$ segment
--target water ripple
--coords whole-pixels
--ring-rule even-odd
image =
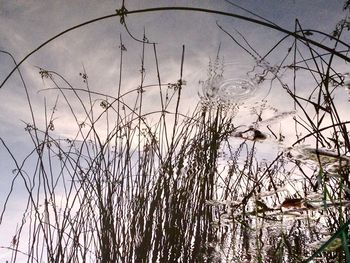
[[[233,78],[229,79],[223,79],[219,84],[218,91],[218,95],[222,100],[235,101],[236,101],[247,98],[253,95],[256,90],[257,86],[251,81],[247,79]]]
[[[255,80],[248,75],[246,71],[242,71],[239,65],[231,63],[222,65],[221,71],[216,69],[211,73],[206,81],[202,81],[202,89],[205,99],[212,101],[219,101],[227,103],[236,103],[251,97],[254,95],[258,87],[258,85]]]

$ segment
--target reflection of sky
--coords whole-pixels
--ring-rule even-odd
[[[182,44],[186,46],[184,70],[184,78],[187,82],[184,97],[183,107],[192,105],[197,101],[199,88],[198,81],[205,79],[209,58],[215,58],[218,47],[221,42],[221,54],[225,62],[240,65],[250,65],[253,61],[250,57],[233,43],[231,39],[216,26],[216,22],[232,33],[236,29],[242,33],[253,47],[261,54],[266,53],[283,35],[278,32],[237,19],[204,13],[172,11],[163,12],[134,14],[127,16],[126,21],[131,32],[141,40],[144,29],[148,39],[157,43],[157,52],[162,83],[175,82],[179,79]],[[99,92],[116,95],[116,88],[119,75],[119,39],[121,35],[127,51],[124,55],[124,91],[138,86],[140,82],[139,72],[140,68],[142,46],[131,39],[120,24],[117,16],[75,30],[51,42],[24,62],[21,69],[29,90],[38,124],[43,124],[44,117],[43,112],[45,94],[50,109],[55,99],[50,92],[37,92],[44,88],[49,88],[50,84],[42,81],[36,67],[40,67],[58,72],[73,84],[80,88],[83,84],[78,74],[85,68],[88,75],[91,89]],[[121,5],[120,1],[103,1],[103,5],[97,1],[43,1],[21,0],[16,1],[2,0],[0,4],[0,49],[10,52],[19,61],[27,54],[49,38],[70,27],[94,18],[114,13]],[[250,0],[234,2],[289,30],[294,30],[295,18],[298,18],[302,26],[330,33],[336,24],[344,15],[341,11],[344,1],[302,1],[298,0],[278,1],[265,0],[257,1]],[[24,131],[25,123],[31,121],[23,87],[16,72],[0,91],[0,135],[20,160],[31,150],[28,137]],[[127,1],[125,7],[129,10],[163,6],[191,6],[219,10],[241,14],[247,14],[225,1],[155,1]],[[12,176],[13,163],[6,158],[6,150],[1,146],[0,158],[1,173],[0,194],[0,202],[1,208]],[[287,96],[272,87],[271,93],[267,93],[269,88],[268,83],[259,94],[263,96],[270,94],[269,98],[272,105],[278,107],[284,106],[281,111],[288,111],[291,102]],[[147,74],[145,84],[157,84],[154,66],[153,46],[146,46],[146,70]],[[4,54],[0,54],[0,81],[4,79],[13,66],[11,59]],[[63,108],[58,115],[62,124],[63,135],[70,134],[69,126]],[[151,94],[147,106],[152,106],[156,97]],[[276,53],[270,59],[275,61],[281,58]],[[0,245],[7,245],[9,241],[1,239]],[[12,199],[12,204],[17,207],[16,200]],[[13,206],[9,206],[10,213]]]

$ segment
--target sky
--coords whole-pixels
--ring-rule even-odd
[[[236,78],[241,78],[254,64],[253,59],[230,39],[216,24],[236,35],[238,30],[260,54],[264,54],[284,35],[280,32],[234,18],[211,14],[195,12],[164,11],[148,13],[131,14],[126,17],[126,24],[134,37],[142,39],[144,31],[148,40],[156,43],[161,78],[163,83],[173,83],[179,80],[182,48],[185,44],[184,78],[187,82],[182,107],[185,112],[198,102],[198,94],[201,90],[200,80],[206,81],[209,59],[214,60],[220,45],[220,56],[228,66],[227,71]],[[87,72],[90,88],[94,91],[116,96],[119,76],[120,50],[120,38],[128,51],[124,52],[123,75],[123,92],[139,86],[142,45],[130,36],[120,22],[118,17],[113,17],[87,25],[67,33],[49,43],[26,60],[20,67],[27,86],[38,125],[43,127],[45,118],[44,111],[45,101],[48,109],[52,109],[57,93],[43,90],[49,88],[51,84],[40,77],[39,68],[55,71],[63,76],[76,87],[85,87],[79,72]],[[68,28],[96,18],[112,14],[121,7],[121,1],[72,0],[0,0],[0,50],[10,52],[17,62],[47,40]],[[346,15],[342,10],[344,1],[336,0],[331,1],[323,0],[308,1],[304,0],[242,0],[232,2],[288,30],[294,30],[296,17],[303,27],[331,33],[337,22]],[[20,161],[32,150],[32,145],[24,130],[25,124],[32,121],[25,92],[18,73],[14,73],[0,90],[0,136]],[[125,6],[129,11],[133,10],[166,6],[180,6],[204,8],[245,15],[259,19],[224,0],[196,0],[192,1],[156,0],[125,0]],[[268,95],[272,106],[277,107],[283,112],[291,111],[292,101],[273,87],[269,94],[270,87],[267,82],[255,95],[247,100],[253,103]],[[4,147],[0,146],[0,167],[2,180],[0,182],[0,208],[4,203],[4,199],[13,176],[11,172],[14,167]],[[65,114],[66,110],[63,104],[59,104],[60,110],[58,114],[57,131],[61,137],[73,135],[74,129],[69,124],[72,120]],[[157,83],[154,64],[153,46],[148,45],[145,52],[146,84]],[[8,55],[0,52],[0,81],[2,82],[13,68],[14,64]],[[11,199],[12,206],[8,209],[10,215],[16,213],[16,209],[10,209],[21,203],[21,193],[17,192],[18,199]],[[150,91],[149,100],[146,104],[149,110],[160,101]],[[269,57],[272,63],[281,60],[279,51]],[[0,224],[0,247],[5,245],[9,242],[2,238]],[[282,45],[281,53],[289,47]],[[272,111],[266,117],[273,117]],[[346,72],[346,65],[341,65]],[[308,85],[307,78],[304,86]]]

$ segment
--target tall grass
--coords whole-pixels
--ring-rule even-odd
[[[349,259],[347,228],[349,190],[348,153],[350,149],[347,121],[342,120],[332,96],[334,90],[344,86],[344,76],[333,68],[334,56],[348,61],[345,51],[337,51],[339,45],[348,48],[340,39],[342,31],[346,24],[343,20],[331,38],[332,48],[309,38],[313,34],[325,34],[309,30],[305,32],[297,22],[294,33],[275,28],[293,37],[288,53],[277,66],[269,66],[267,58],[288,38],[283,38],[265,55],[260,55],[242,35],[240,40],[226,29],[219,27],[256,60],[257,66],[265,68],[261,82],[269,79],[287,92],[295,102],[295,108],[301,113],[296,120],[297,145],[312,137],[314,144],[307,154],[316,156],[317,168],[313,170],[286,151],[281,151],[270,161],[259,160],[256,153],[260,142],[256,140],[261,112],[255,126],[250,128],[254,138],[245,137],[235,121],[238,105],[209,97],[204,94],[190,115],[182,110],[182,91],[187,87],[183,75],[186,64],[184,45],[179,61],[178,78],[171,83],[162,83],[158,66],[157,46],[144,40],[141,44],[140,82],[138,86],[123,93],[123,70],[124,44],[120,38],[120,58],[118,91],[116,96],[95,92],[90,89],[88,72],[83,70],[80,75],[84,88],[75,87],[59,73],[45,69],[39,69],[40,77],[52,87],[42,91],[57,95],[54,105],[44,105],[44,123],[39,123],[31,105],[31,98],[27,95],[32,120],[24,127],[34,148],[23,161],[17,160],[2,138],[2,145],[14,162],[14,183],[21,180],[27,195],[27,205],[8,251],[12,251],[11,263],[24,257],[30,262],[269,262],[313,260],[320,253],[327,259],[336,258],[342,263]],[[57,104],[66,105],[76,135],[63,139],[58,132]],[[150,85],[145,83],[145,52],[153,52],[158,83]],[[315,88],[307,96],[299,94],[298,70],[308,73],[315,81]],[[146,110],[147,92],[158,90],[159,109]],[[336,158],[337,176],[329,173],[323,157]],[[334,235],[326,245],[317,243],[316,249],[310,242],[320,241],[325,230]],[[293,85],[285,83],[281,71],[294,73]],[[125,25],[126,14],[133,14],[123,7],[117,14]],[[287,196],[285,189],[287,184],[295,188],[295,195]],[[338,237],[342,244],[331,250],[328,245]],[[217,74],[216,68],[209,68],[209,80]],[[0,218],[0,225],[6,213],[7,199]],[[295,205],[292,211],[285,212],[281,209],[289,206]],[[219,53],[213,63],[219,64]],[[317,198],[311,197],[312,193],[320,194]],[[288,222],[289,215],[293,216],[292,223]],[[306,134],[300,135],[301,126]],[[330,53],[324,54],[322,48]],[[298,181],[294,177],[297,173]]]

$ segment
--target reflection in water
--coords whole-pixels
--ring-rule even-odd
[[[12,247],[33,259],[44,259],[49,262],[275,262],[301,262],[315,250],[350,217],[348,197],[346,193],[349,186],[345,178],[349,172],[337,177],[327,175],[317,164],[310,168],[291,156],[288,152],[278,151],[274,157],[270,150],[270,159],[259,158],[258,148],[269,141],[266,135],[254,127],[246,129],[235,125],[236,104],[220,100],[215,94],[213,102],[208,94],[202,94],[202,100],[192,115],[185,115],[168,108],[151,114],[142,112],[142,107],[138,105],[147,94],[136,89],[123,95],[136,98],[132,108],[119,99],[108,100],[98,93],[96,100],[104,103],[83,106],[101,113],[96,120],[106,117],[108,134],[104,139],[98,132],[97,123],[89,111],[83,126],[77,119],[76,126],[83,140],[55,138],[53,123],[48,129],[37,134],[41,147],[36,153],[40,165],[30,178],[21,174],[28,186],[28,207],[23,215],[23,219]],[[337,242],[321,254],[328,260],[334,259],[344,263],[344,257]],[[167,92],[175,95],[169,97],[176,102],[180,95],[183,81],[178,81],[173,85],[167,85]],[[31,246],[16,241],[23,237],[27,227]],[[334,158],[333,153],[312,150],[308,153],[317,153]],[[28,125],[27,132],[33,137],[38,130]],[[71,89],[60,89],[68,100]],[[118,122],[113,128],[109,127],[111,120]],[[23,173],[21,166],[14,173]],[[261,120],[262,112],[255,111]],[[170,130],[169,123],[174,123]]]
[[[216,59],[209,64],[208,77],[206,81],[201,81],[203,96],[206,100],[215,101],[213,100],[220,101],[226,103],[237,103],[242,102],[246,99],[253,96],[255,92],[258,87],[258,79],[261,80],[257,76],[251,77],[245,72],[240,72],[237,68],[237,64],[233,63],[225,63],[220,62],[218,55]]]
[[[21,229],[29,224],[29,229],[41,229],[31,232],[31,246],[28,251],[21,247],[31,258],[48,258],[50,262],[230,262],[300,262],[314,250],[350,216],[348,206],[343,197],[344,188],[328,188],[329,186],[340,185],[340,178],[332,178],[332,184],[319,179],[319,169],[303,175],[306,168],[286,153],[280,152],[271,160],[259,159],[258,146],[268,141],[259,130],[252,128],[244,129],[239,136],[234,136],[241,131],[234,124],[236,105],[215,100],[212,104],[206,96],[191,116],[178,114],[173,138],[168,136],[167,127],[173,116],[169,114],[165,116],[156,112],[152,117],[159,118],[157,125],[147,125],[147,116],[128,119],[137,110],[118,106],[116,100],[110,104],[120,111],[109,108],[109,118],[121,121],[110,132],[104,142],[94,130],[94,122],[83,126],[78,121],[77,126],[82,135],[87,134],[83,141],[67,140],[66,144],[50,134],[50,143],[44,144],[38,158],[43,164],[30,180],[41,182],[41,176],[51,171],[42,183],[36,183],[30,190],[43,197],[44,203],[35,203],[23,214],[32,220],[24,220]],[[58,192],[61,181],[64,189],[72,189],[61,194],[67,201],[59,205],[52,196],[41,189],[42,184],[52,193]],[[338,250],[330,249],[323,254],[329,259],[342,257]],[[168,91],[177,94],[180,84],[175,89],[168,86]],[[135,91],[131,96],[147,96],[140,92]],[[323,192],[326,187],[329,194],[326,201]],[[32,248],[46,247],[46,251]],[[35,131],[28,126],[28,133]],[[52,129],[47,129],[47,133],[54,133]],[[260,133],[259,141],[254,137]],[[66,176],[71,179],[60,181]],[[135,136],[138,142],[135,146]]]
[[[347,126],[339,120],[333,105],[314,107],[317,124],[301,103],[311,101],[288,90],[307,116],[308,126],[302,122],[309,134],[315,135],[317,142],[327,145],[335,151],[322,150],[317,147],[305,149],[301,158],[280,149],[273,155],[269,136],[257,127],[296,113],[292,110],[280,113],[262,101],[259,106],[247,105],[255,118],[254,122],[236,125],[235,119],[241,100],[254,96],[267,74],[279,68],[270,68],[263,74],[256,74],[252,71],[242,76],[236,76],[229,66],[220,63],[218,57],[209,65],[208,79],[202,82],[201,101],[193,112],[187,115],[180,111],[181,91],[185,82],[181,79],[166,85],[158,84],[161,109],[148,111],[144,107],[148,89],[156,85],[144,85],[145,72],[142,64],[140,85],[116,97],[90,91],[85,73],[83,79],[86,89],[75,89],[58,74],[52,73],[42,75],[62,94],[71,111],[77,130],[77,137],[64,141],[55,132],[55,107],[43,130],[28,123],[26,130],[34,143],[35,150],[12,172],[23,179],[28,193],[28,205],[23,214],[23,219],[9,249],[14,251],[13,263],[20,252],[33,262],[252,262],[301,262],[316,250],[341,227],[345,226],[349,216],[349,156],[350,143]],[[347,247],[348,229],[343,229],[340,247],[338,235],[331,244],[323,249],[321,255],[328,262],[345,262],[344,251]],[[330,135],[324,135],[320,127],[327,113],[334,122]],[[25,173],[27,161],[33,158],[38,165],[30,176]],[[269,159],[260,158],[259,146],[268,145]],[[24,236],[28,234],[29,243],[16,241]],[[79,99],[79,107],[73,108],[72,99]],[[267,109],[277,114],[264,118]],[[81,106],[87,116],[77,115]],[[86,102],[80,98],[87,93],[90,99]],[[284,137],[273,134],[276,143]],[[60,80],[65,87],[57,84],[56,79]],[[330,94],[324,99],[329,104]],[[285,90],[289,85],[280,83]],[[303,163],[302,158],[313,161]]]
[[[243,99],[253,95],[253,94],[256,89],[256,87],[252,82],[245,79],[223,79],[219,84],[218,92],[218,96],[223,100],[232,101],[239,101]]]

